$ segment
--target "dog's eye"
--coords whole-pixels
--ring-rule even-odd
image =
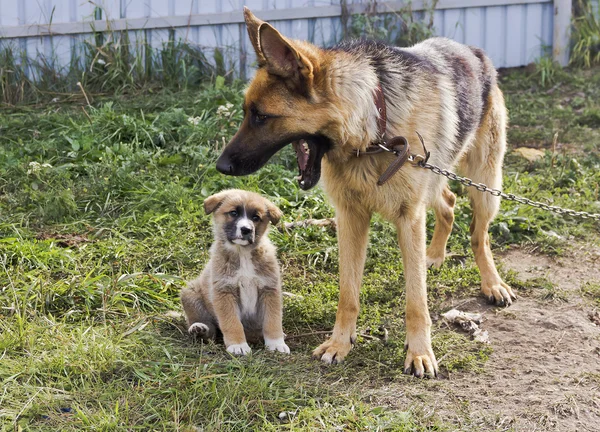
[[[261,220],[261,219],[258,215],[254,215],[252,218],[252,221],[256,222],[260,222]]]
[[[268,118],[268,116],[267,115],[259,114],[255,114],[255,119],[257,123],[261,124],[265,122]]]
[[[238,212],[235,210],[233,210],[229,212],[229,215],[233,217],[237,217],[238,216]]]

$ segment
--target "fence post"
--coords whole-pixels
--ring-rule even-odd
[[[553,60],[557,62],[562,66],[566,66],[569,62],[569,55],[570,33],[572,9],[572,0],[554,0],[554,19],[553,42]]]

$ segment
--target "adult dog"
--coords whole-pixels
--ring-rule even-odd
[[[432,163],[450,168],[456,165],[465,176],[494,188],[501,186],[501,168],[505,148],[506,110],[493,65],[480,49],[463,45],[444,38],[432,38],[405,50],[370,41],[345,42],[331,49],[322,49],[303,41],[290,40],[245,9],[244,14],[250,38],[258,58],[259,68],[245,95],[243,124],[217,161],[217,169],[224,174],[245,175],[255,172],[285,145],[294,141],[300,170],[299,183],[304,191],[316,185],[322,173],[324,188],[336,211],[340,260],[340,298],[332,337],[314,350],[314,356],[327,363],[341,362],[348,353],[356,337],[356,322],[359,311],[359,294],[367,247],[370,218],[376,211],[395,224],[403,260],[406,285],[406,348],[405,372],[416,376],[437,375],[438,366],[431,345],[431,321],[427,306],[426,267],[442,265],[447,240],[452,228],[455,197],[448,188],[445,178],[408,165],[387,178],[380,177],[398,157],[390,153],[372,154],[373,144],[401,135],[420,150],[419,132],[430,150]],[[510,287],[501,280],[494,263],[489,243],[488,228],[499,207],[499,198],[469,190],[474,215],[471,224],[472,247],[481,275],[483,295],[500,305],[509,305],[515,297]],[[426,206],[434,208],[436,223],[430,247],[426,250]]]

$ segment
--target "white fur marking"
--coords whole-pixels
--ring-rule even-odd
[[[258,287],[256,281],[256,275],[250,252],[242,251],[240,253],[240,266],[237,273],[240,297],[240,307],[242,315],[250,316],[256,314],[256,307],[258,296]]]
[[[243,228],[247,228],[251,230],[253,229],[253,226],[250,220],[245,216],[243,218],[239,219],[236,225],[236,236],[241,238],[242,234],[241,229]]]
[[[250,353],[251,353],[251,349],[248,344],[245,342],[241,344],[233,344],[228,346],[226,351],[235,355],[246,355]]]
[[[208,333],[209,329],[209,328],[206,324],[198,322],[196,322],[191,325],[188,329],[188,333],[193,334],[197,333],[198,334],[204,334]]]
[[[290,349],[289,348],[284,341],[283,337],[274,339],[270,339],[265,337],[265,345],[268,350],[272,351],[276,351],[288,354],[290,353]]]

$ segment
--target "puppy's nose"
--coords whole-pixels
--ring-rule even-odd
[[[216,163],[216,169],[221,173],[230,175],[233,174],[233,166],[229,158],[223,153],[218,159]]]
[[[247,227],[241,227],[240,232],[241,230],[241,234],[245,236],[252,233],[252,229]]]

